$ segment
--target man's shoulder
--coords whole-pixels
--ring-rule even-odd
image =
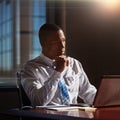
[[[80,60],[73,57],[71,57],[69,56],[70,65],[71,63],[74,67],[74,65],[77,66],[82,67],[82,64]]]
[[[73,57],[69,56],[68,59],[72,62],[79,62],[80,64],[80,61]]]
[[[40,63],[40,56],[38,56],[32,59],[27,61],[24,65],[24,66],[35,65]]]

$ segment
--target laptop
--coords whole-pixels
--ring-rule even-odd
[[[120,75],[106,75],[102,77],[101,81],[99,86],[94,100],[93,105],[95,108],[102,107],[107,107],[116,106],[120,106]]]

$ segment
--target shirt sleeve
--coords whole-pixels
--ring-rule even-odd
[[[96,94],[96,90],[95,86],[92,85],[89,80],[85,72],[82,67],[82,65],[80,65],[81,70],[81,74],[79,78],[80,80],[79,92],[79,96],[82,98],[85,103],[92,105],[94,100],[94,98]]]
[[[43,70],[39,69],[39,71],[33,67],[29,65],[27,65],[23,70],[23,74],[22,83],[23,87],[25,90],[25,91],[30,99],[33,106],[44,105],[46,105],[50,103],[50,102],[53,98],[56,92],[58,84],[58,82],[61,76],[60,72],[58,72],[54,70],[50,77],[46,77],[47,73],[46,74]]]

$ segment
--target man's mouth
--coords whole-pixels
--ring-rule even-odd
[[[58,53],[62,55],[65,55],[65,50],[59,50]]]

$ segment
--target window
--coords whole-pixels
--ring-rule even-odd
[[[34,0],[30,1],[24,0],[0,0],[0,75],[5,76],[13,75],[13,72],[18,69],[19,65],[23,64],[24,61],[28,59],[29,56],[32,58],[38,56],[40,53],[42,49],[40,45],[39,40],[38,33],[40,26],[46,22],[46,0]],[[27,40],[29,41],[28,44],[30,46],[26,47],[26,49],[27,53],[30,53],[32,55],[28,55],[28,57],[26,57],[26,54],[22,53],[21,48],[22,50],[23,44],[27,42],[22,39],[21,41],[22,36],[24,39],[24,35],[26,35],[28,39]],[[26,21],[26,15],[27,17],[27,21],[31,23],[31,19],[32,21],[32,27],[29,24],[24,27]],[[24,31],[26,32],[26,27],[28,31],[29,29],[30,31],[30,32],[24,33]],[[28,7],[27,5],[28,1],[29,1]],[[25,20],[21,21],[21,18]],[[32,42],[31,40],[31,35],[32,36]],[[20,9],[24,9],[23,11]],[[31,29],[31,27],[32,28],[32,32]],[[6,73],[8,72],[9,74]],[[29,9],[30,7],[30,11]],[[32,13],[31,11],[32,9]],[[25,14],[24,12],[25,10]]]
[[[13,48],[12,50],[13,35],[12,37],[13,31],[13,16],[12,14],[13,6],[12,2],[8,1],[9,0],[4,0],[0,2],[0,57],[1,55],[0,60],[0,70],[4,72],[4,71],[8,71],[12,68],[13,64],[12,56]]]
[[[32,46],[32,58],[40,54],[40,53],[42,49],[40,45],[39,40],[38,33],[40,26],[46,22],[46,1],[44,0],[34,0],[33,3],[33,16],[32,20],[33,26],[33,31]]]

